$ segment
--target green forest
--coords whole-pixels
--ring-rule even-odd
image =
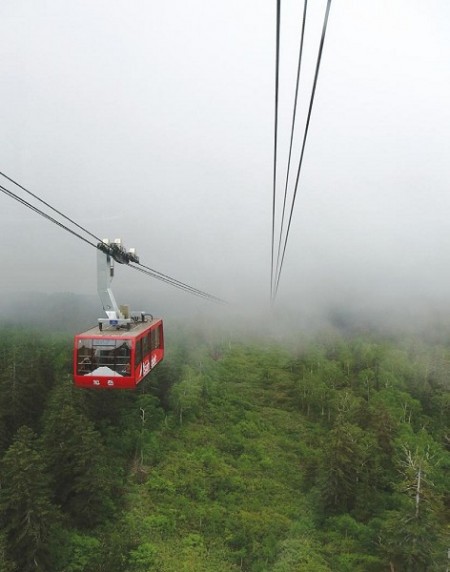
[[[449,489],[450,335],[434,338],[328,331],[312,336],[290,335],[288,341],[257,337],[245,339],[180,327],[166,331],[166,360],[133,392],[79,390],[71,380],[72,339],[64,334],[43,334],[28,328],[10,327],[0,329],[0,572],[296,572],[446,572],[448,568],[450,498]]]

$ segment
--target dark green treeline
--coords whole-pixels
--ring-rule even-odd
[[[254,572],[432,572],[446,569],[449,522],[449,410],[450,344],[417,340],[386,340],[328,334],[311,341],[290,339],[289,348],[265,341],[242,343],[210,339],[191,331],[168,336],[167,359],[134,393],[81,391],[73,387],[70,378],[71,340],[11,328],[0,332],[0,572],[203,572],[249,571]]]

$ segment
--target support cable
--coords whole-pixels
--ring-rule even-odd
[[[277,0],[277,11],[276,34],[276,46],[275,69],[275,103],[274,126],[274,150],[273,173],[273,188],[272,211],[272,222],[271,245],[271,262],[270,285],[270,300],[273,301],[273,292],[275,275],[274,268],[275,231],[276,203],[276,190],[277,168],[278,127],[278,105],[279,83],[279,71],[280,49],[280,31],[281,9],[281,0]]]
[[[43,211],[0,184],[0,191],[28,208],[86,243],[97,250],[102,241],[93,234],[82,227],[52,207],[47,203],[32,193],[28,191],[27,192],[41,202],[71,222],[98,241],[96,244],[92,242]],[[191,294],[216,303],[226,304],[227,302],[217,297],[195,288],[176,279],[148,267],[142,264],[138,263],[138,267],[127,263],[128,267],[133,268],[146,274],[151,277],[173,286]],[[14,182],[18,187],[23,188],[22,186]],[[1,173],[8,180],[13,181]]]
[[[276,276],[278,273],[280,261],[281,248],[284,226],[288,187],[290,172],[291,161],[296,118],[301,70],[306,19],[307,7],[307,0],[304,0],[304,6],[302,22],[301,35],[299,51],[297,71],[295,95],[290,138],[290,142],[286,177],[282,212],[280,232],[279,236],[276,266],[275,271]]]
[[[91,242],[84,237],[79,234],[66,226],[49,215],[25,200],[6,188],[0,185],[0,191],[12,198],[21,204],[52,222],[61,228],[72,234],[86,243],[95,248],[97,248],[97,245]]]
[[[190,286],[168,276],[148,268],[142,265],[137,265],[129,264],[128,267],[138,271],[158,280],[182,290],[193,295],[204,299],[213,302],[221,304],[227,304],[227,302],[219,298],[197,289]]]
[[[286,249],[290,231],[294,206],[297,194],[299,181],[303,160],[305,148],[313,105],[319,72],[323,49],[326,33],[328,20],[331,4],[331,0],[327,0],[327,6],[324,19],[320,44],[318,54],[314,78],[310,101],[300,156],[295,185],[286,235],[279,269],[276,280],[274,298],[276,297],[279,287],[280,279],[285,257]]]
[[[101,239],[96,236],[89,231],[61,212],[55,208],[35,194],[30,191],[20,184],[2,172],[0,172],[0,175],[7,179],[7,180],[11,182],[31,196],[49,208],[78,228],[98,241],[101,242]]]
[[[207,298],[211,300],[219,303],[226,304],[227,302],[220,298],[198,289],[167,275],[145,265],[138,263],[137,265],[144,269],[149,273],[155,277],[163,281],[167,281],[173,285],[189,291],[197,295]]]

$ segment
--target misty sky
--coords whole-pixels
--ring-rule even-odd
[[[0,4],[0,169],[101,237],[120,238],[137,249],[143,263],[202,289],[245,306],[268,300],[272,189],[275,21],[276,0],[59,1],[55,0],[3,0]],[[392,302],[440,306],[450,297],[450,2],[446,0],[333,0],[314,109],[279,296],[280,307],[356,304],[361,307]],[[0,194],[0,218],[2,237],[0,291],[68,291],[83,294],[96,294],[95,250]],[[280,194],[285,170],[301,19],[302,2],[283,0],[280,112]],[[149,299],[192,303],[186,294],[121,267],[114,282],[121,302],[148,290]],[[299,120],[304,117],[326,1],[310,0]]]

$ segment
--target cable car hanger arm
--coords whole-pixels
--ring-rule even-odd
[[[136,254],[134,249],[130,249],[127,253],[119,238],[110,243],[108,239],[105,239],[97,245],[97,288],[100,299],[107,318],[99,318],[98,321],[100,331],[104,323],[111,325],[130,328],[131,324],[137,320],[130,315],[128,307],[119,307],[112,291],[111,285],[114,274],[114,261],[124,264],[129,264],[129,262],[134,262],[138,263],[139,259]],[[146,313],[140,311],[140,318],[144,322]]]

